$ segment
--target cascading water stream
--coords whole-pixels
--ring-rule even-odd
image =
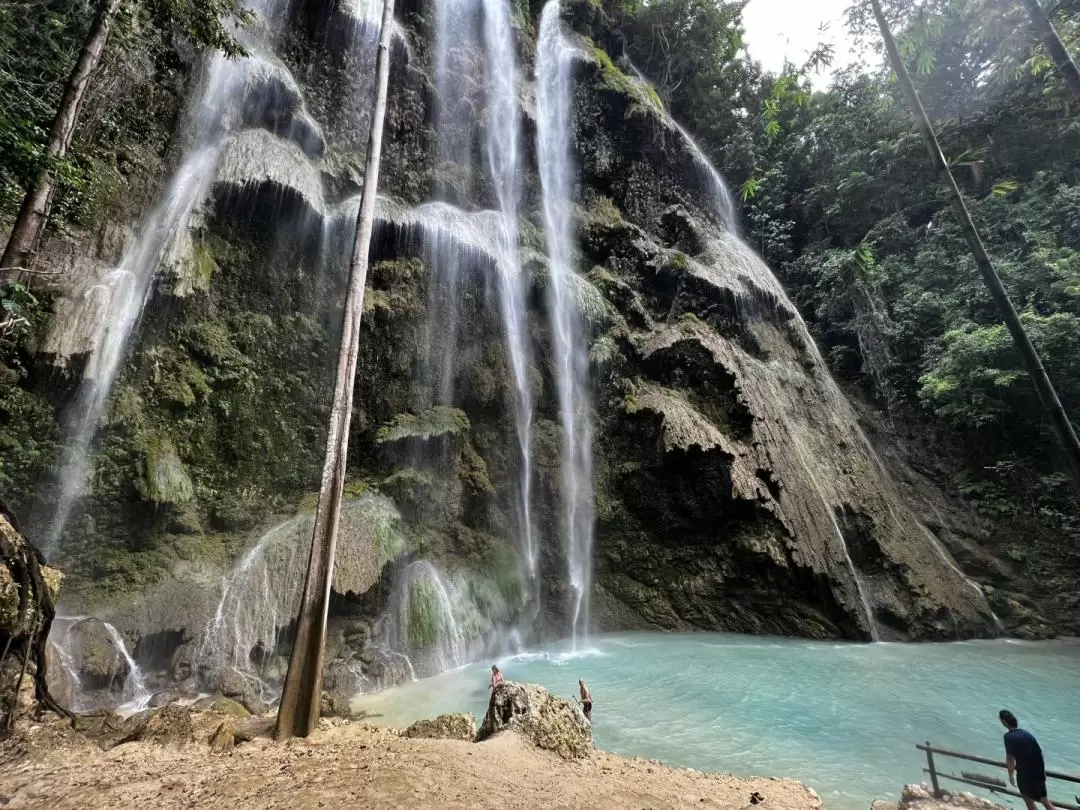
[[[517,489],[519,543],[531,578],[535,579],[538,553],[532,514],[532,429],[534,406],[529,380],[530,350],[526,304],[528,280],[521,268],[519,254],[518,209],[521,190],[520,117],[517,90],[517,59],[507,0],[440,0],[436,5],[436,44],[435,65],[438,106],[438,160],[441,167],[455,176],[440,183],[439,194],[469,199],[474,184],[470,168],[478,129],[475,112],[469,104],[470,88],[483,78],[487,113],[485,152],[488,174],[498,203],[499,223],[484,239],[496,256],[495,271],[497,293],[513,387],[513,405],[520,471]],[[441,356],[441,368],[428,372],[429,383],[438,390],[435,396],[450,405],[453,394],[453,368],[458,329],[459,277],[465,266],[462,255],[435,245],[432,252],[436,279],[432,289],[433,307],[428,326],[428,341],[432,353]],[[484,53],[482,78],[470,58],[474,49]]]
[[[531,433],[533,418],[533,403],[528,371],[530,354],[526,302],[528,280],[522,272],[519,259],[518,210],[520,194],[520,127],[517,91],[517,62],[507,0],[482,0],[488,120],[487,131],[487,154],[489,167],[502,217],[501,229],[497,236],[501,255],[497,270],[500,304],[514,386],[515,425],[520,453],[520,530],[530,575],[535,580],[537,560],[532,513],[532,460]]]
[[[265,533],[234,567],[223,582],[221,596],[213,617],[204,631],[198,654],[198,660],[214,669],[226,668],[261,679],[258,661],[252,661],[252,650],[261,649],[268,655],[275,651],[280,629],[289,625],[297,610],[303,577],[304,541],[310,534],[312,519],[308,512],[282,523]]]
[[[573,54],[560,33],[560,0],[549,0],[542,11],[536,67],[537,137],[549,266],[549,309],[553,334],[553,352],[560,418],[564,436],[561,463],[563,510],[562,530],[572,596],[571,633],[575,649],[579,637],[588,633],[594,511],[592,471],[592,430],[587,337],[574,282],[573,251],[573,228],[571,218],[572,167],[570,154],[572,77]]]
[[[123,694],[124,703],[132,708],[139,709],[144,708],[149,701],[151,693],[146,684],[141,670],[129,652],[119,632],[112,624],[105,622],[104,626],[115,646],[124,660],[128,670],[124,685]]]
[[[424,560],[417,560],[408,564],[401,573],[391,599],[391,647],[400,654],[415,653],[425,648],[433,652],[436,671],[443,671],[465,665],[466,661],[464,639],[458,625],[450,587],[432,564]],[[415,680],[415,673],[410,655],[405,656]]]
[[[141,315],[162,253],[189,218],[193,209],[205,196],[220,149],[215,146],[206,146],[190,154],[173,176],[160,202],[147,219],[133,249],[125,255],[120,267],[110,272],[103,283],[94,286],[86,294],[87,298],[101,297],[107,300],[99,330],[95,335],[91,357],[69,418],[68,437],[58,477],[59,493],[43,542],[43,550],[47,555],[54,552],[74,507],[80,498],[88,472],[88,452],[100,424],[122,361],[126,355],[128,339]]]
[[[67,438],[58,475],[58,494],[50,515],[43,522],[42,547],[47,556],[55,552],[73,509],[82,496],[89,469],[89,450],[102,421],[113,386],[128,349],[128,343],[152,291],[153,281],[162,259],[191,218],[195,208],[206,198],[224,143],[223,118],[233,105],[242,100],[247,74],[253,63],[245,60],[231,60],[218,53],[211,58],[188,117],[185,139],[189,146],[154,208],[144,217],[132,246],[125,252],[119,266],[83,295],[87,302],[106,300],[92,339],[89,361],[67,420]],[[273,0],[257,2],[253,10],[266,16]],[[249,43],[255,51],[258,43]]]
[[[84,616],[56,616],[49,639],[49,647],[56,655],[56,659],[66,672],[73,688],[71,709],[75,711],[86,711],[97,707],[97,701],[87,702],[77,664],[72,653],[72,630],[85,621],[95,623],[105,631],[114,653],[124,662],[124,677],[120,692],[120,704],[118,709],[122,711],[139,711],[147,706],[152,695],[140,668],[129,651],[121,634],[113,624]],[[114,689],[110,683],[109,690]]]

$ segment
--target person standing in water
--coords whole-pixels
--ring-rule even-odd
[[[503,674],[502,673],[498,666],[493,664],[491,669],[492,674],[489,689],[493,689],[504,682]]]
[[[579,679],[580,697],[584,714],[587,720],[591,723],[592,718],[591,716],[593,703],[590,690],[583,679]]]
[[[1017,719],[1011,711],[1002,709],[999,713],[999,719],[1008,730],[1004,735],[1007,767],[1011,784],[1017,787],[1025,802],[1028,810],[1036,810],[1036,802],[1041,802],[1047,810],[1055,810],[1055,807],[1047,796],[1045,766],[1041,748],[1033,735],[1029,732],[1019,728]]]

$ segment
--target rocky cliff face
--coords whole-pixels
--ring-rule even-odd
[[[909,469],[899,487],[893,450],[881,460],[822,362],[801,319],[768,269],[734,236],[719,179],[618,54],[618,32],[585,0],[564,8],[565,35],[576,51],[572,147],[580,177],[574,214],[579,295],[589,334],[596,412],[594,628],[722,629],[829,637],[938,639],[995,634],[994,617],[979,587],[967,579],[950,555],[965,535],[926,527],[927,511],[955,514],[934,488]],[[361,3],[303,0],[282,11],[275,54],[254,53],[208,196],[166,252],[94,447],[92,488],[68,524],[56,559],[69,573],[71,606],[111,616],[146,665],[177,681],[197,676],[216,620],[251,609],[262,590],[297,586],[302,553],[259,556],[267,528],[310,508],[322,454],[345,265],[363,164],[373,29]],[[345,693],[365,678],[382,684],[407,676],[400,652],[434,670],[505,643],[511,628],[556,636],[566,628],[567,584],[558,527],[560,431],[552,377],[539,183],[530,145],[519,228],[523,271],[528,274],[536,522],[542,545],[538,583],[529,583],[516,548],[511,371],[493,298],[490,216],[495,195],[475,148],[466,166],[437,158],[432,5],[409,1],[399,8],[379,210],[365,310],[350,455],[351,495],[364,503],[354,566],[339,565],[331,666]],[[21,509],[42,516],[51,508],[63,400],[94,361],[95,307],[108,286],[86,267],[69,278],[18,405],[34,418],[5,458]],[[434,245],[449,244],[463,269],[453,313],[457,343],[446,370],[456,392],[452,403],[436,403],[424,381],[447,335],[435,317],[447,300],[432,271]],[[241,647],[212,663],[273,679],[287,648],[291,595],[284,594],[268,625],[237,635]],[[514,23],[522,64],[523,144],[533,144],[531,69],[536,9],[515,8]],[[265,577],[230,608],[228,591],[254,565]],[[484,125],[482,87],[458,99]],[[437,187],[453,205],[425,203]],[[303,547],[303,531],[289,535],[289,548]]]

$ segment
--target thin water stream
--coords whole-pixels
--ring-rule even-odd
[[[571,594],[571,637],[574,645],[588,633],[594,523],[592,445],[593,437],[587,337],[574,278],[574,235],[571,211],[573,176],[571,153],[572,49],[565,43],[560,27],[560,0],[550,0],[542,11],[536,67],[537,135],[549,269],[548,311],[553,335],[552,350],[560,418],[563,434],[561,458],[563,543]]]

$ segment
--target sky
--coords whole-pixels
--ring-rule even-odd
[[[823,88],[828,84],[832,72],[856,60],[858,56],[850,52],[849,36],[844,23],[844,12],[854,0],[751,0],[742,13],[746,31],[745,40],[749,53],[768,70],[779,73],[786,57],[796,64],[802,64],[811,50],[821,42],[831,42],[835,50],[835,60],[829,72],[812,78],[814,85]],[[822,25],[828,25],[824,33],[820,30]]]

